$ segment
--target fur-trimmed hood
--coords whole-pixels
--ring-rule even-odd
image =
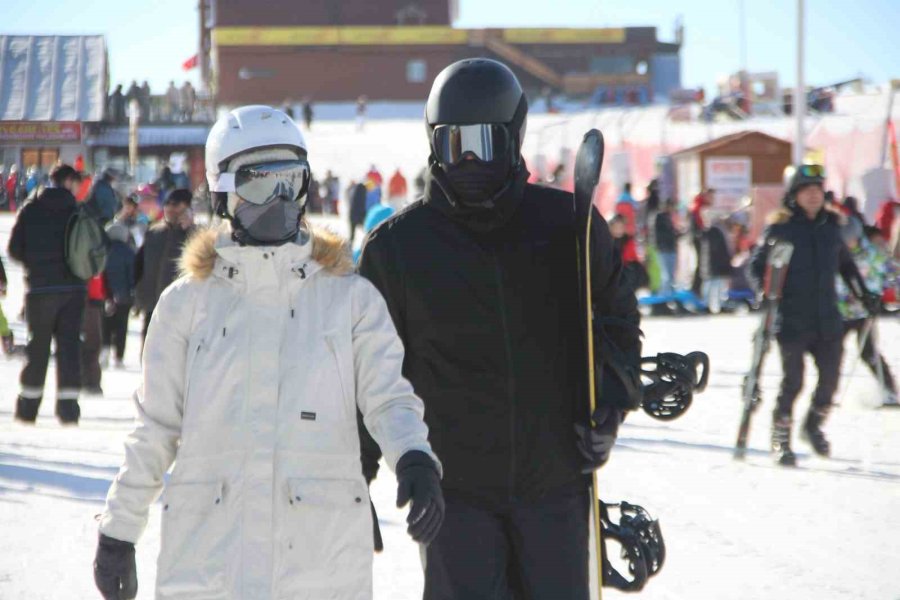
[[[230,229],[227,224],[218,227],[199,229],[186,242],[179,264],[179,275],[201,280],[208,278],[212,273],[218,254],[217,249],[221,244],[221,239],[230,239]],[[322,266],[325,271],[335,275],[345,275],[353,272],[354,266],[350,255],[348,243],[334,232],[328,229],[307,224],[312,245],[311,258]]]
[[[794,209],[786,207],[782,207],[767,216],[767,224],[772,225],[785,224],[795,216],[799,214],[798,209]],[[823,222],[830,220],[839,225],[844,225],[846,222],[846,216],[826,205],[820,212],[816,220]]]

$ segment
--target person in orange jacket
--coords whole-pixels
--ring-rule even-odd
[[[407,204],[407,198],[408,190],[407,181],[401,172],[398,167],[390,179],[388,185],[388,204],[396,210],[399,210]]]

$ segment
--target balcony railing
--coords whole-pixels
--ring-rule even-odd
[[[138,103],[141,124],[175,125],[189,123],[212,123],[215,119],[215,110],[211,98],[198,94],[191,106],[183,102],[180,97],[177,101],[171,100],[165,95],[150,95],[148,102]],[[129,121],[129,99],[123,99],[123,106],[117,108],[115,96],[109,95],[104,123],[113,124],[127,125]]]

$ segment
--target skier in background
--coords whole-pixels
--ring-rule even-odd
[[[880,402],[884,406],[898,406],[898,400],[896,384],[888,363],[876,348],[877,341],[870,314],[862,304],[858,301],[842,278],[838,277],[836,281],[839,307],[844,321],[844,337],[855,331],[860,348],[861,357],[882,385]],[[900,270],[895,262],[866,239],[863,227],[858,219],[851,219],[841,229],[842,236],[869,290],[875,293],[889,289],[900,290]]]
[[[812,401],[802,425],[802,434],[818,455],[829,456],[830,446],[822,427],[831,409],[833,396],[838,386],[843,343],[843,320],[839,310],[834,281],[839,273],[870,312],[880,306],[880,295],[868,293],[848,249],[842,240],[836,214],[825,209],[824,191],[825,171],[820,165],[804,165],[796,167],[789,181],[782,208],[770,217],[770,222],[751,260],[751,273],[761,289],[771,240],[787,241],[793,245],[793,252],[781,292],[776,321],[776,338],[780,350],[783,376],[772,423],[772,450],[778,463],[789,466],[797,463],[791,444],[794,403],[802,388],[804,373],[804,356],[809,353],[816,363],[819,377]]]
[[[361,467],[356,415],[358,409],[398,479],[397,507],[411,503],[408,532],[414,540],[427,545],[440,528],[443,514],[439,463],[429,444],[421,401],[401,373],[404,351],[382,298],[371,284],[353,273],[344,243],[332,234],[312,228],[303,220],[303,198],[309,174],[306,146],[298,126],[281,111],[261,106],[237,108],[214,124],[206,145],[207,180],[214,195],[217,214],[227,221],[223,229],[203,231],[192,238],[181,260],[183,276],[163,293],[155,310],[144,352],[142,386],[137,394],[138,423],[126,442],[125,462],[108,493],[94,565],[95,582],[106,600],[132,599],[138,587],[134,547],[146,527],[150,506],[164,492],[162,538],[156,573],[156,598],[276,600],[290,598],[360,600],[372,598],[373,521]]]
[[[51,170],[51,185],[19,211],[9,239],[8,252],[10,257],[24,266],[27,286],[25,310],[28,326],[28,341],[26,349],[26,362],[20,375],[20,388],[14,419],[27,424],[34,424],[42,400],[52,341],[56,344],[55,360],[57,373],[56,414],[62,424],[77,425],[80,415],[78,399],[81,386],[80,337],[86,290],[85,283],[70,271],[65,256],[65,232],[77,205],[73,194],[82,178],[70,165],[60,165]]]
[[[639,319],[634,295],[618,283],[622,267],[605,222],[595,210],[592,234],[592,284],[598,328],[598,353],[605,358],[600,399],[589,429],[584,370],[583,314],[580,307],[572,194],[527,183],[529,175],[521,155],[528,104],[517,78],[505,65],[489,59],[469,59],[452,64],[436,77],[427,103],[426,122],[431,142],[425,196],[368,234],[359,269],[382,292],[407,352],[403,370],[425,402],[432,443],[445,466],[446,525],[424,552],[425,599],[472,600],[517,597],[539,600],[588,600],[589,473],[606,463],[625,409],[633,408],[640,356]]]
[[[397,212],[407,205],[407,201],[408,186],[406,179],[398,167],[389,180],[388,185],[388,204]]]

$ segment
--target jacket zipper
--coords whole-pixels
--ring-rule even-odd
[[[510,431],[510,457],[509,482],[509,501],[515,500],[516,451],[516,430],[515,381],[513,375],[513,366],[511,344],[509,337],[509,332],[507,314],[505,306],[505,298],[503,288],[502,272],[498,254],[494,252],[494,259],[500,311],[507,366],[507,390],[510,407],[510,417],[509,421]]]

